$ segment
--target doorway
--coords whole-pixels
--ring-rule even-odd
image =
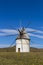
[[[20,48],[18,48],[18,52],[20,52]]]

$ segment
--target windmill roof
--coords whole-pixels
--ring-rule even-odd
[[[18,35],[19,36],[15,39],[26,39],[30,40],[30,36],[29,38],[28,34],[23,34],[22,36]]]

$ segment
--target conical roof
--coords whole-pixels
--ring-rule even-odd
[[[24,31],[22,32],[26,34],[21,35],[19,34],[16,39],[25,39],[30,40],[30,38],[28,34],[27,35],[26,31]]]

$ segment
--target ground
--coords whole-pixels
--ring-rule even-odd
[[[0,65],[43,65],[43,52],[34,52],[26,53],[22,53],[10,52],[0,52]]]

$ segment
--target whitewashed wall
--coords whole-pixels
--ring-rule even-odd
[[[30,41],[25,39],[22,39],[22,43],[21,44],[21,39],[17,39],[16,42],[16,52],[18,52],[18,48],[20,48],[20,52],[30,52]]]

